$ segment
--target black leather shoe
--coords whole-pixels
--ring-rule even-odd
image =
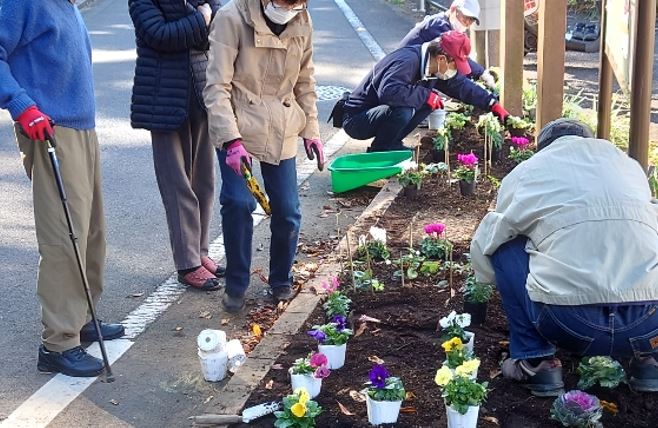
[[[274,300],[278,302],[283,301],[287,301],[291,300],[294,296],[294,292],[290,286],[281,286],[279,287],[272,287],[269,292]]]
[[[222,299],[221,304],[223,309],[227,312],[235,314],[240,312],[245,306],[245,298],[243,295],[242,297],[232,296],[227,293],[225,293]]]
[[[101,332],[104,340],[113,340],[122,337],[125,333],[124,325],[118,324],[112,324],[104,323],[99,320]],[[81,328],[80,335],[80,342],[91,342],[98,341],[98,338],[93,321],[90,321]]]
[[[102,374],[104,370],[104,366],[102,361],[90,355],[80,346],[71,349],[60,353],[47,350],[42,344],[39,349],[37,369],[42,372],[56,372],[75,377],[94,377]]]

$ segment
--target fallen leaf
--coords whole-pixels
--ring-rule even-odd
[[[342,404],[338,401],[337,400],[338,407],[339,405],[340,410],[344,415],[349,416],[353,416],[354,414],[350,411]]]
[[[354,337],[358,337],[364,333],[367,329],[367,324],[365,323],[361,323],[355,333]]]
[[[211,315],[210,311],[201,311],[199,314],[199,318],[210,319],[212,318],[212,313]]]
[[[360,322],[366,322],[381,323],[381,320],[367,316],[368,315],[362,315],[359,319]]]
[[[271,369],[276,370],[280,370],[284,369],[283,365],[281,364],[276,364],[272,365]]]
[[[214,397],[215,396],[211,395],[207,398],[206,399],[203,404],[206,404],[210,402]]]
[[[275,380],[271,379],[265,384],[265,389],[270,390],[272,389],[274,381]]]
[[[138,298],[143,296],[144,294],[144,292],[135,292],[137,293],[133,293],[126,297],[133,298]]]
[[[220,324],[223,325],[227,325],[229,323],[230,319],[222,319]]]
[[[618,408],[617,404],[613,402],[609,402],[604,400],[600,400],[600,403],[603,409],[604,410],[609,412],[615,416],[616,416],[619,411]]]
[[[489,375],[490,379],[494,379],[503,373],[500,370],[496,369],[492,369]]]
[[[355,390],[351,390],[349,393],[350,397],[355,401],[361,403],[366,401],[366,399],[365,395]]]
[[[183,330],[183,327],[179,326],[176,326],[174,330],[178,332]]]
[[[344,388],[340,390],[336,393],[337,396],[341,396],[348,392],[351,389],[347,388]]]
[[[403,407],[400,409],[400,413],[409,414],[416,414],[417,412],[416,408],[412,406],[405,406],[407,407]]]
[[[376,356],[369,356],[368,359],[371,362],[377,364],[381,364],[379,365],[386,363],[382,359]]]
[[[414,393],[410,391],[406,391],[405,400],[407,401],[411,401],[416,397]]]
[[[492,423],[496,425],[500,425],[498,419],[492,416],[484,416],[483,418],[484,420]]]
[[[257,337],[261,337],[262,335],[262,331],[259,325],[257,324],[253,324],[252,327],[252,331],[253,335]]]
[[[113,399],[109,400],[110,403],[116,406],[120,404],[119,403],[117,400]]]

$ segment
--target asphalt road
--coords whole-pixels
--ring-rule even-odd
[[[97,129],[101,146],[108,247],[105,292],[99,309],[102,320],[121,321],[163,283],[174,271],[163,210],[153,172],[149,134],[142,130],[133,130],[129,123],[129,107],[135,56],[133,27],[127,12],[127,1],[96,0],[85,5],[82,11],[92,38],[97,108]],[[195,335],[200,329],[219,326],[218,294],[186,293],[135,340],[136,344],[114,366],[119,380],[111,385],[96,383],[64,410],[49,426],[137,426],[141,427],[187,426],[186,417],[194,413],[210,395],[217,394],[216,387],[201,380],[196,356]],[[30,183],[24,173],[14,140],[10,116],[0,110],[0,328],[0,422],[53,377],[36,372],[36,354],[40,336],[39,307],[35,293],[38,256],[34,231]],[[314,0],[309,4],[315,27],[314,33],[316,76],[319,85],[351,88],[357,84],[372,65],[373,58],[332,0]],[[379,0],[352,0],[347,2],[384,50],[391,51],[410,26],[410,21]],[[307,239],[324,236],[337,220],[322,220],[318,214],[329,199],[330,175],[325,171],[313,175],[303,187],[303,230]],[[254,243],[255,248],[267,248],[267,223],[259,227]],[[211,239],[217,238],[222,228],[218,205],[212,222]],[[327,118],[334,101],[320,101],[320,118]],[[336,131],[323,121],[321,131],[324,141],[329,140]],[[365,144],[349,141],[342,151],[364,151]],[[266,251],[259,251],[253,264],[267,266]],[[212,312],[213,319],[199,319],[198,312],[205,310]],[[352,222],[357,210],[343,217],[342,223]],[[184,326],[183,332],[173,332],[177,326]]]

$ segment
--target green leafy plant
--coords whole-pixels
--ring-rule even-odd
[[[519,130],[526,131],[531,128],[532,124],[531,122],[525,119],[516,116],[512,116],[510,115],[507,119],[507,125],[512,128]]]
[[[603,428],[600,420],[602,416],[602,408],[599,399],[594,396],[578,390],[574,390],[565,393],[556,399],[550,411],[550,417],[566,427],[585,428]]]
[[[444,127],[450,131],[455,130],[460,130],[464,128],[468,122],[470,124],[470,117],[461,113],[454,112],[447,114],[445,121]]]
[[[536,84],[525,81],[522,88],[522,100],[523,110],[526,112],[530,112],[536,109],[537,101],[537,97]]]
[[[477,281],[474,275],[469,275],[466,280],[464,288],[464,301],[471,303],[487,303],[493,295],[494,289],[493,285],[482,283]]]
[[[349,314],[350,306],[352,302],[348,297],[339,290],[340,284],[338,277],[332,277],[330,282],[323,282],[322,285],[323,290],[327,293],[327,298],[323,304],[323,308],[327,317],[331,318],[337,315],[347,316]]]
[[[623,368],[619,362],[607,356],[595,356],[591,357],[586,357],[582,359],[576,371],[580,376],[577,386],[581,389],[589,389],[598,383],[601,387],[608,388],[616,388],[621,383],[626,383],[626,375]]]
[[[368,270],[354,270],[354,278],[355,288],[358,290],[384,291],[384,283],[377,279],[373,277],[372,271],[367,269]]]
[[[462,415],[466,414],[471,406],[480,406],[486,399],[488,391],[488,385],[486,382],[480,383],[464,374],[455,374],[448,366],[443,366],[437,372],[434,382],[442,388],[442,397],[444,398],[446,405],[450,406]]]
[[[433,145],[435,150],[440,151],[444,151],[446,147],[449,147],[449,144],[452,137],[449,128],[445,127],[438,129],[436,134],[433,140]]]
[[[452,251],[453,246],[451,242],[445,238],[445,225],[441,223],[434,223],[432,224],[428,224],[424,226],[424,230],[427,235],[421,242],[421,253],[428,258],[436,260],[439,259],[447,259]]]
[[[376,401],[400,401],[405,400],[406,394],[402,381],[397,377],[391,376],[383,364],[375,364],[369,373],[369,377],[370,381],[366,383],[367,387],[366,392],[370,398]]]
[[[488,113],[480,116],[478,122],[476,126],[481,135],[488,135],[494,148],[498,149],[502,148],[503,142],[504,140],[502,131],[502,127],[500,123],[496,117],[492,113]]]
[[[322,413],[322,407],[316,402],[310,399],[309,393],[303,388],[297,388],[292,394],[283,398],[283,410],[274,413],[276,419],[274,425],[275,428],[306,428],[315,427],[315,418]]]
[[[651,192],[652,197],[654,198],[658,198],[658,173],[657,168],[653,165],[652,164],[649,168],[648,179],[649,185]]]
[[[356,256],[358,259],[363,260],[366,258],[366,251],[368,252],[371,259],[374,260],[385,260],[390,258],[390,252],[387,247],[386,243],[379,241],[370,240],[365,243],[365,245],[358,245],[356,252]]]
[[[421,255],[421,252],[410,248],[407,254],[404,255],[399,259],[392,262],[401,268],[392,275],[397,278],[402,277],[402,273],[404,270],[405,278],[412,280],[417,278],[419,274],[419,270],[421,266],[425,261],[425,257]]]
[[[399,182],[401,186],[405,187],[410,186],[415,186],[420,189],[425,174],[423,170],[419,169],[420,170],[409,170],[399,173],[397,177]]]

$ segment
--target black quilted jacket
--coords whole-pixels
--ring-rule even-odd
[[[135,128],[142,128],[150,130],[177,130],[187,117],[188,102],[198,102],[203,106],[202,92],[206,81],[205,73],[207,64],[208,32],[203,16],[196,8],[198,4],[209,3],[213,11],[213,16],[220,6],[218,0],[129,0],[129,11],[135,28],[137,51],[137,58],[131,106],[131,125]]]

